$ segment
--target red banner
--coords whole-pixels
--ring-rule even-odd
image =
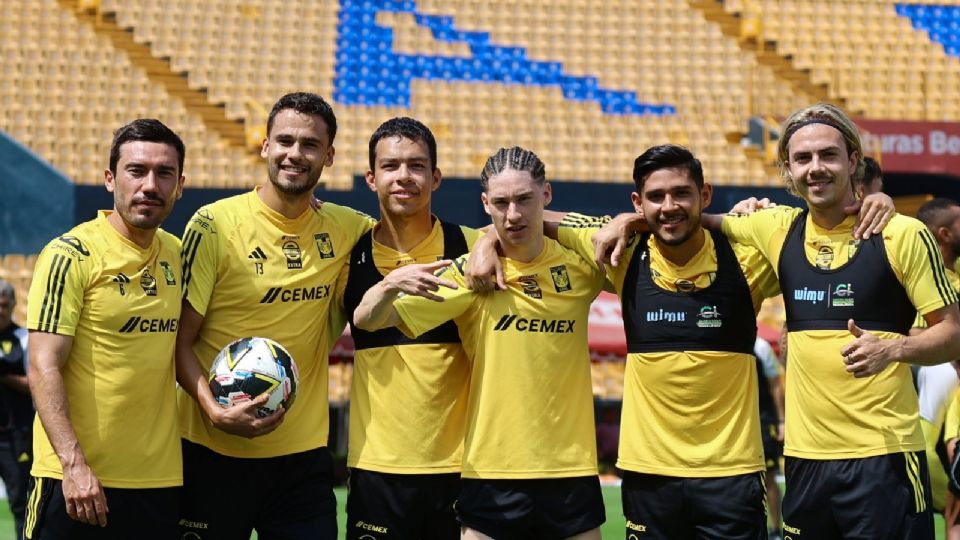
[[[889,121],[859,119],[855,121],[861,129],[864,151],[867,155],[880,156],[884,172],[913,173],[953,174],[960,176],[960,123],[941,122]]]

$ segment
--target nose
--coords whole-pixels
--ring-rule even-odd
[[[516,204],[511,202],[507,208],[506,217],[508,221],[514,221],[520,219],[521,215]]]
[[[664,198],[662,206],[662,209],[667,210],[671,210],[677,207],[676,200],[672,196],[668,194]]]
[[[159,188],[158,189],[158,185],[157,172],[151,169],[145,176],[142,184],[141,191],[148,192],[157,192]]]
[[[295,142],[290,145],[287,151],[287,157],[292,158],[298,158],[302,156],[302,150],[301,146],[299,142]]]

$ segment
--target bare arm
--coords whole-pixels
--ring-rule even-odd
[[[848,321],[848,328],[855,340],[842,349],[847,371],[858,377],[871,376],[885,369],[890,363],[895,361],[926,365],[936,365],[960,358],[960,312],[956,303],[936,310],[923,316],[930,327],[921,333],[900,339],[882,339],[857,327],[854,320]]]
[[[106,526],[108,509],[105,495],[101,483],[87,463],[69,416],[69,405],[62,373],[72,347],[73,338],[69,336],[31,330],[29,352],[29,380],[38,415],[45,432],[62,466],[63,472],[62,489],[69,518],[93,525]]]
[[[366,291],[354,314],[354,324],[360,329],[372,331],[395,326],[402,321],[393,306],[393,302],[401,292],[411,295],[421,296],[442,303],[443,298],[433,293],[441,286],[453,289],[458,289],[457,284],[437,276],[433,273],[452,264],[449,259],[433,263],[408,265],[392,271],[381,281]]]
[[[777,441],[783,441],[784,437],[785,402],[785,395],[783,385],[782,376],[778,375],[777,377],[767,379],[768,386],[774,403],[778,420]]]
[[[204,319],[185,299],[182,303],[181,315],[176,342],[176,365],[177,379],[180,385],[198,404],[200,408],[215,427],[230,434],[251,438],[269,433],[276,429],[283,420],[285,412],[282,408],[274,414],[260,419],[256,413],[257,409],[266,403],[269,396],[266,393],[248,402],[238,404],[225,409],[217,402],[209,388],[207,378],[192,348],[198,337]]]

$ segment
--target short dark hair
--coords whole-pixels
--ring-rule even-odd
[[[337,120],[332,108],[327,101],[317,94],[305,92],[294,92],[282,96],[274,105],[268,116],[267,123],[267,136],[269,137],[276,115],[283,110],[290,109],[302,114],[321,116],[326,125],[329,139],[329,144],[333,144],[337,131]]]
[[[939,197],[931,200],[921,205],[917,212],[917,219],[924,223],[928,228],[932,230],[945,225],[944,220],[945,212],[954,206],[960,206],[956,201],[947,198]]]
[[[179,136],[159,120],[155,119],[140,118],[132,121],[116,130],[111,145],[109,160],[109,169],[112,175],[116,175],[117,164],[119,160],[121,146],[127,142],[136,141],[152,142],[166,144],[174,148],[178,154],[178,176],[183,174],[183,170],[185,158],[185,145]]]
[[[481,187],[484,192],[488,191],[489,179],[509,169],[521,172],[528,172],[536,183],[541,185],[545,183],[545,165],[533,151],[517,146],[509,148],[501,148],[487,160],[480,176]]]
[[[882,177],[882,170],[879,163],[874,158],[867,156],[863,157],[864,165],[864,174],[859,183],[864,184],[864,185],[878,177]]]
[[[633,173],[633,179],[636,187],[637,193],[642,194],[644,182],[651,174],[659,170],[669,168],[675,168],[688,171],[690,178],[694,180],[698,188],[702,188],[704,184],[703,170],[701,162],[695,158],[691,151],[682,146],[673,144],[665,144],[649,148],[635,159]]]
[[[402,137],[415,142],[424,142],[427,146],[431,167],[431,171],[435,171],[437,167],[437,147],[435,137],[429,128],[421,122],[415,119],[407,117],[396,117],[386,121],[378,127],[369,140],[369,159],[370,171],[375,169],[376,147],[380,140],[390,137]]]

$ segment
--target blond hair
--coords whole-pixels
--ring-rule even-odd
[[[856,168],[851,177],[851,186],[860,182],[864,174],[864,164],[862,146],[859,130],[852,120],[839,108],[834,105],[826,103],[819,103],[796,111],[787,118],[782,125],[778,144],[777,163],[780,175],[785,182],[789,191],[794,194],[798,194],[796,190],[789,172],[789,159],[788,148],[789,142],[794,133],[806,125],[817,123],[827,125],[839,131],[843,137],[848,155],[856,154],[857,163]]]

